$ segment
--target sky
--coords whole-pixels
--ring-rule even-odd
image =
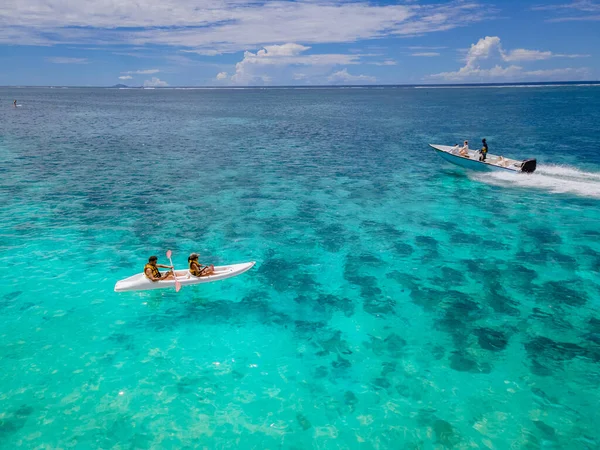
[[[491,2],[472,0],[433,1],[272,0],[1,0],[0,5],[0,85],[111,86],[117,84],[153,87],[180,86],[207,86],[428,84],[600,80],[600,0],[520,1],[516,0]]]

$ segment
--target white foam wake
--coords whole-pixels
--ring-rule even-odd
[[[481,173],[473,174],[472,178],[478,181],[497,186],[508,187],[530,188],[549,191],[550,192],[560,194],[572,194],[580,196],[600,199],[600,172],[586,172],[573,167],[560,165],[538,165],[536,171],[532,174],[501,172]]]

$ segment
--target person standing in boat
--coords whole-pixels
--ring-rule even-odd
[[[480,154],[479,161],[485,161],[488,151],[488,146],[485,138],[483,138],[482,141],[482,147],[480,151]]]
[[[173,279],[173,268],[174,267],[160,264],[157,264],[157,256],[151,256],[148,261],[144,268],[144,273],[148,279],[154,282],[161,280]],[[171,269],[169,272],[162,274],[158,269],[159,267]]]

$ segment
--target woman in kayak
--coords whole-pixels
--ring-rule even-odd
[[[214,273],[214,265],[203,266],[198,262],[199,254],[193,253],[188,257],[189,269],[192,276],[198,277],[210,275]]]
[[[157,256],[151,256],[148,261],[144,268],[144,272],[147,278],[154,282],[161,280],[173,279],[173,267],[160,264],[157,264]],[[163,274],[158,270],[159,266],[161,268],[167,268],[171,269],[168,273]]]

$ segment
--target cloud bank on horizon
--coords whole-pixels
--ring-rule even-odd
[[[442,79],[448,81],[479,81],[490,79],[507,81],[549,78],[556,76],[573,77],[588,76],[588,68],[573,68],[569,67],[539,70],[527,70],[520,66],[511,63],[518,62],[524,63],[555,58],[578,58],[591,56],[584,54],[556,54],[549,51],[545,51],[522,49],[515,49],[507,52],[503,49],[500,38],[496,36],[490,37],[482,38],[470,47],[466,56],[464,66],[456,71],[438,73],[430,76],[434,79]],[[510,63],[509,66],[503,63]]]
[[[538,4],[525,2],[507,6],[472,0],[394,2],[390,1],[276,0],[272,2],[248,0],[139,0],[135,2],[116,2],[112,0],[4,0],[0,6],[0,57],[13,68],[9,73],[0,74],[0,84],[27,84],[27,79],[38,80],[30,72],[32,68],[45,63],[50,83],[34,84],[105,84],[120,80],[150,87],[177,85],[363,84],[378,83],[479,82],[599,78],[600,69],[596,51],[600,38],[594,27],[600,19],[600,3],[590,0]],[[74,65],[68,72],[59,69],[67,64]]]

